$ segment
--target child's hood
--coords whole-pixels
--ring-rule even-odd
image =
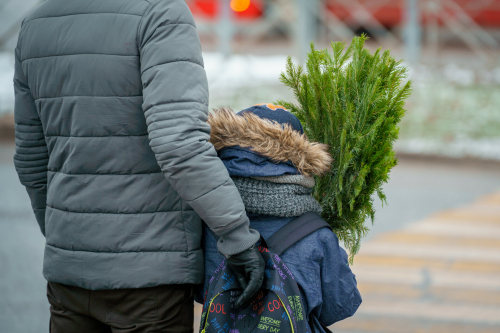
[[[298,125],[280,121],[279,117],[268,117],[245,110],[236,114],[230,108],[220,108],[213,111],[208,118],[208,122],[211,127],[211,134],[210,141],[218,151],[224,148],[237,146],[247,148],[260,155],[268,158],[276,163],[291,162],[302,175],[320,175],[328,171],[332,160],[326,145],[309,141],[305,134],[301,133],[302,127],[295,116],[283,109],[280,111],[285,111],[298,121]],[[271,104],[256,107],[260,109],[265,106],[271,110],[278,107]]]

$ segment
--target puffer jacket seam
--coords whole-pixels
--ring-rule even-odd
[[[77,214],[100,214],[121,215],[135,215],[152,214],[163,213],[180,212],[180,210],[157,211],[149,212],[135,212],[131,213],[125,212],[118,212],[114,213],[110,212],[83,212],[67,210],[54,207],[47,204],[47,206],[46,207],[64,212],[72,213]]]
[[[165,122],[170,122],[173,120],[177,120],[185,118],[191,118],[190,116],[183,113],[181,116],[166,118],[168,119],[159,119],[153,122],[156,124],[159,124]],[[169,113],[169,111],[159,111],[154,114],[156,116],[163,114],[161,113]],[[177,127],[174,125],[173,126],[165,127],[160,128],[162,129]],[[197,111],[201,113],[205,113],[203,111],[199,110],[195,110],[193,111]],[[187,110],[191,110],[193,109],[184,109],[181,111]],[[153,131],[157,130],[155,129],[156,130],[151,130]],[[149,117],[149,116],[150,115],[146,116]]]
[[[189,110],[193,110],[191,111],[202,113],[206,115],[205,111],[197,109],[193,107],[194,108],[177,108],[174,110],[170,111],[164,110],[166,111],[158,111],[153,114],[156,116],[160,115],[164,113],[168,113],[170,117],[174,112],[179,112]],[[177,120],[188,117],[190,116],[186,116],[184,112],[182,112],[180,116],[171,117],[166,119],[160,119],[153,122],[157,123],[164,122],[172,120]],[[150,115],[146,115],[146,117],[152,116]]]
[[[21,123],[16,123],[16,133],[18,132],[20,133],[37,134],[42,137],[44,133],[40,133],[39,130],[42,126],[42,124],[30,124],[28,125],[32,127],[23,128],[22,126],[24,125]]]
[[[158,106],[159,106],[167,104],[186,103],[198,103],[203,105],[208,106],[208,103],[206,103],[194,100],[183,100],[179,101],[168,101],[162,102],[152,105],[143,111],[146,112],[152,108]],[[168,111],[163,111],[166,112],[170,112]],[[197,111],[199,111],[198,109]]]
[[[140,56],[138,55],[130,55],[114,54],[94,53],[73,53],[75,54],[71,54],[51,55],[35,57],[32,57],[21,60],[21,64],[22,63],[29,60],[42,59],[46,58],[61,57],[67,56],[86,55],[96,55],[109,56],[128,57],[133,57],[135,58]]]
[[[37,20],[43,19],[56,18],[72,16],[85,15],[91,15],[106,14],[121,15],[136,16],[141,17],[141,15],[139,14],[126,13],[112,12],[94,12],[92,13],[75,13],[63,15],[47,16],[39,17],[31,19],[25,22],[24,24],[29,24],[27,23],[33,22]]]
[[[207,106],[207,104],[198,101],[190,100],[185,100],[187,101],[172,102],[168,102],[163,104],[173,103],[171,104],[179,104],[194,103],[201,104]],[[189,110],[193,109],[190,107],[186,107],[188,108],[177,108],[174,110],[173,111],[180,111]],[[166,111],[162,111],[159,113],[164,112],[173,112],[171,111],[164,110]],[[162,105],[161,103],[160,104],[156,104],[153,106],[158,105]],[[198,111],[202,112],[202,110],[196,110],[194,111]]]
[[[27,144],[30,144],[30,142],[39,142],[45,139],[44,138],[43,136],[42,136],[36,139],[25,139],[21,137],[17,136],[14,137],[21,143],[24,142]],[[29,132],[19,132],[17,133],[23,134],[30,137],[34,137],[37,135],[39,135],[39,133]]]
[[[25,126],[34,127],[38,127],[42,125],[25,124],[15,124],[18,126]]]
[[[147,71],[158,66],[170,64],[183,62],[188,63],[192,63],[201,67],[204,68],[202,65],[196,62],[190,60],[184,59],[180,59],[176,60],[168,61],[157,64],[154,65],[145,69],[141,72],[141,76],[142,75]]]
[[[151,109],[156,106],[158,106],[166,104],[183,104],[194,103],[204,105],[204,106],[208,106],[207,104],[197,101],[192,100],[188,100],[186,101],[174,102],[170,101],[166,102],[161,102],[157,104],[155,104],[147,108],[144,112],[145,114]],[[205,111],[192,107],[188,107],[184,108],[176,107],[176,109],[174,110],[170,110],[156,111],[155,114],[168,113],[179,112],[187,110],[193,110],[198,112],[202,112],[206,115]],[[176,117],[172,119],[178,119],[183,117]],[[151,115],[146,115],[146,119],[147,118]]]
[[[66,175],[84,175],[101,176],[105,175],[116,176],[125,176],[144,175],[157,174],[161,174],[164,173],[160,170],[161,171],[155,171],[136,173],[86,173],[68,173],[63,171],[51,169],[47,169],[48,172],[65,174]]]
[[[46,144],[42,144],[42,145],[29,146],[29,148],[44,147],[48,146]],[[23,146],[22,146],[17,143],[16,142],[16,146],[19,147],[23,148]],[[38,141],[40,140],[35,140]],[[25,139],[24,141],[26,141]]]
[[[32,172],[29,169],[30,168],[23,168],[22,170],[28,169],[26,172],[19,172],[19,175],[27,176],[31,176],[30,177],[29,181],[32,182],[44,180],[48,179],[47,178],[47,173],[46,171]]]
[[[15,160],[21,163],[19,164],[23,164],[19,166],[19,169],[26,169],[41,168],[45,168],[44,172],[49,170],[44,166],[41,166],[33,167],[31,163],[38,162],[40,163],[49,161],[50,158],[41,158],[43,159],[39,159],[30,161],[25,161]]]
[[[174,143],[181,141],[183,141],[188,140],[185,138],[183,138],[178,140],[172,141],[171,141],[168,143],[161,144],[153,146],[155,147],[155,148]],[[161,138],[166,138],[171,136],[175,136],[181,133],[172,133],[174,134],[162,135]],[[163,129],[155,129],[157,130],[153,130],[150,132],[150,136],[154,131],[159,131]],[[210,146],[207,150],[211,148]],[[170,128],[174,128],[172,127],[167,127]],[[155,139],[154,137],[152,140]],[[175,148],[174,150],[171,151],[175,151]],[[205,141],[208,142],[208,140]],[[179,149],[181,148],[176,148]]]
[[[41,140],[42,139],[28,139],[19,137],[16,135],[15,134],[15,138],[22,141],[29,142],[37,142]],[[17,131],[17,133],[28,134],[36,134],[38,133],[28,132]]]
[[[33,154],[34,159],[25,159],[17,157],[17,156],[13,158],[14,161],[23,162],[31,162],[39,159],[40,156],[44,157],[46,152],[44,150],[44,152],[36,154]]]
[[[58,137],[71,138],[100,138],[115,137],[113,138],[120,137],[141,137],[148,136],[148,134],[144,134],[136,135],[126,134],[128,135],[112,135],[98,136],[92,135],[94,136],[85,136],[65,135],[45,135],[46,138]],[[36,140],[24,140],[27,141],[38,141]]]
[[[41,136],[43,136],[43,133],[40,133],[35,130],[34,132],[32,129],[26,129],[22,130],[18,128],[16,131],[16,133],[29,134],[35,134]],[[42,127],[42,125],[33,125],[33,127]]]
[[[36,101],[44,99],[53,99],[71,97],[81,97],[100,98],[128,98],[139,97],[143,97],[142,93],[141,95],[117,96],[119,95],[105,95],[101,96],[97,95],[68,95],[64,96],[46,97],[40,97],[36,99],[33,99]]]
[[[187,25],[191,26],[196,29],[196,26],[192,24],[188,23],[180,22],[176,22],[174,23],[163,23],[158,26],[159,27],[163,27],[173,25]]]
[[[98,253],[111,254],[132,253],[167,253],[172,252],[183,253],[194,252],[199,250],[188,251],[182,250],[150,250],[130,251],[110,252],[104,251],[100,251],[80,250],[70,249],[58,246],[53,244],[47,243],[46,242],[46,246],[48,246],[66,251],[75,252],[81,252]]]
[[[38,172],[19,172],[20,175],[25,176],[30,176],[29,182],[33,182],[42,180],[46,180],[47,178],[47,171],[42,171]],[[24,168],[22,169],[26,169],[28,168]],[[35,177],[36,176],[38,177]]]

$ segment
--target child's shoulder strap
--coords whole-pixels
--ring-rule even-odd
[[[296,218],[287,224],[266,240],[267,245],[269,250],[277,255],[281,255],[286,250],[304,238],[318,230],[324,228],[331,228],[328,223],[321,218],[320,215],[314,212],[308,212]]]

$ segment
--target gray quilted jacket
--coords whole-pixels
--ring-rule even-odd
[[[46,239],[44,263],[44,275],[47,280],[94,290],[150,287],[164,284],[199,283],[203,280],[203,256],[200,244],[202,231],[200,216],[222,238],[217,247],[224,254],[234,254],[247,248],[258,240],[259,234],[251,229],[239,194],[209,140],[210,128],[206,123],[208,111],[208,90],[199,40],[192,15],[183,0],[47,0],[34,10],[23,22],[16,51],[15,88],[16,154],[14,158],[19,178],[28,191],[37,220]]]

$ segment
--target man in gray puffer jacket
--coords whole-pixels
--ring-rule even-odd
[[[203,254],[200,246],[202,218],[221,239],[217,247],[235,267],[243,284],[249,283],[238,304],[246,303],[262,281],[263,263],[253,245],[259,238],[259,233],[251,229],[239,194],[209,140],[210,128],[206,123],[208,111],[208,90],[199,40],[191,13],[183,0],[47,0],[34,10],[23,22],[16,51],[15,73],[16,169],[29,194],[36,217],[46,241],[43,273],[48,282],[48,295],[51,306],[51,332],[192,332],[193,315],[192,285],[203,281]]]

